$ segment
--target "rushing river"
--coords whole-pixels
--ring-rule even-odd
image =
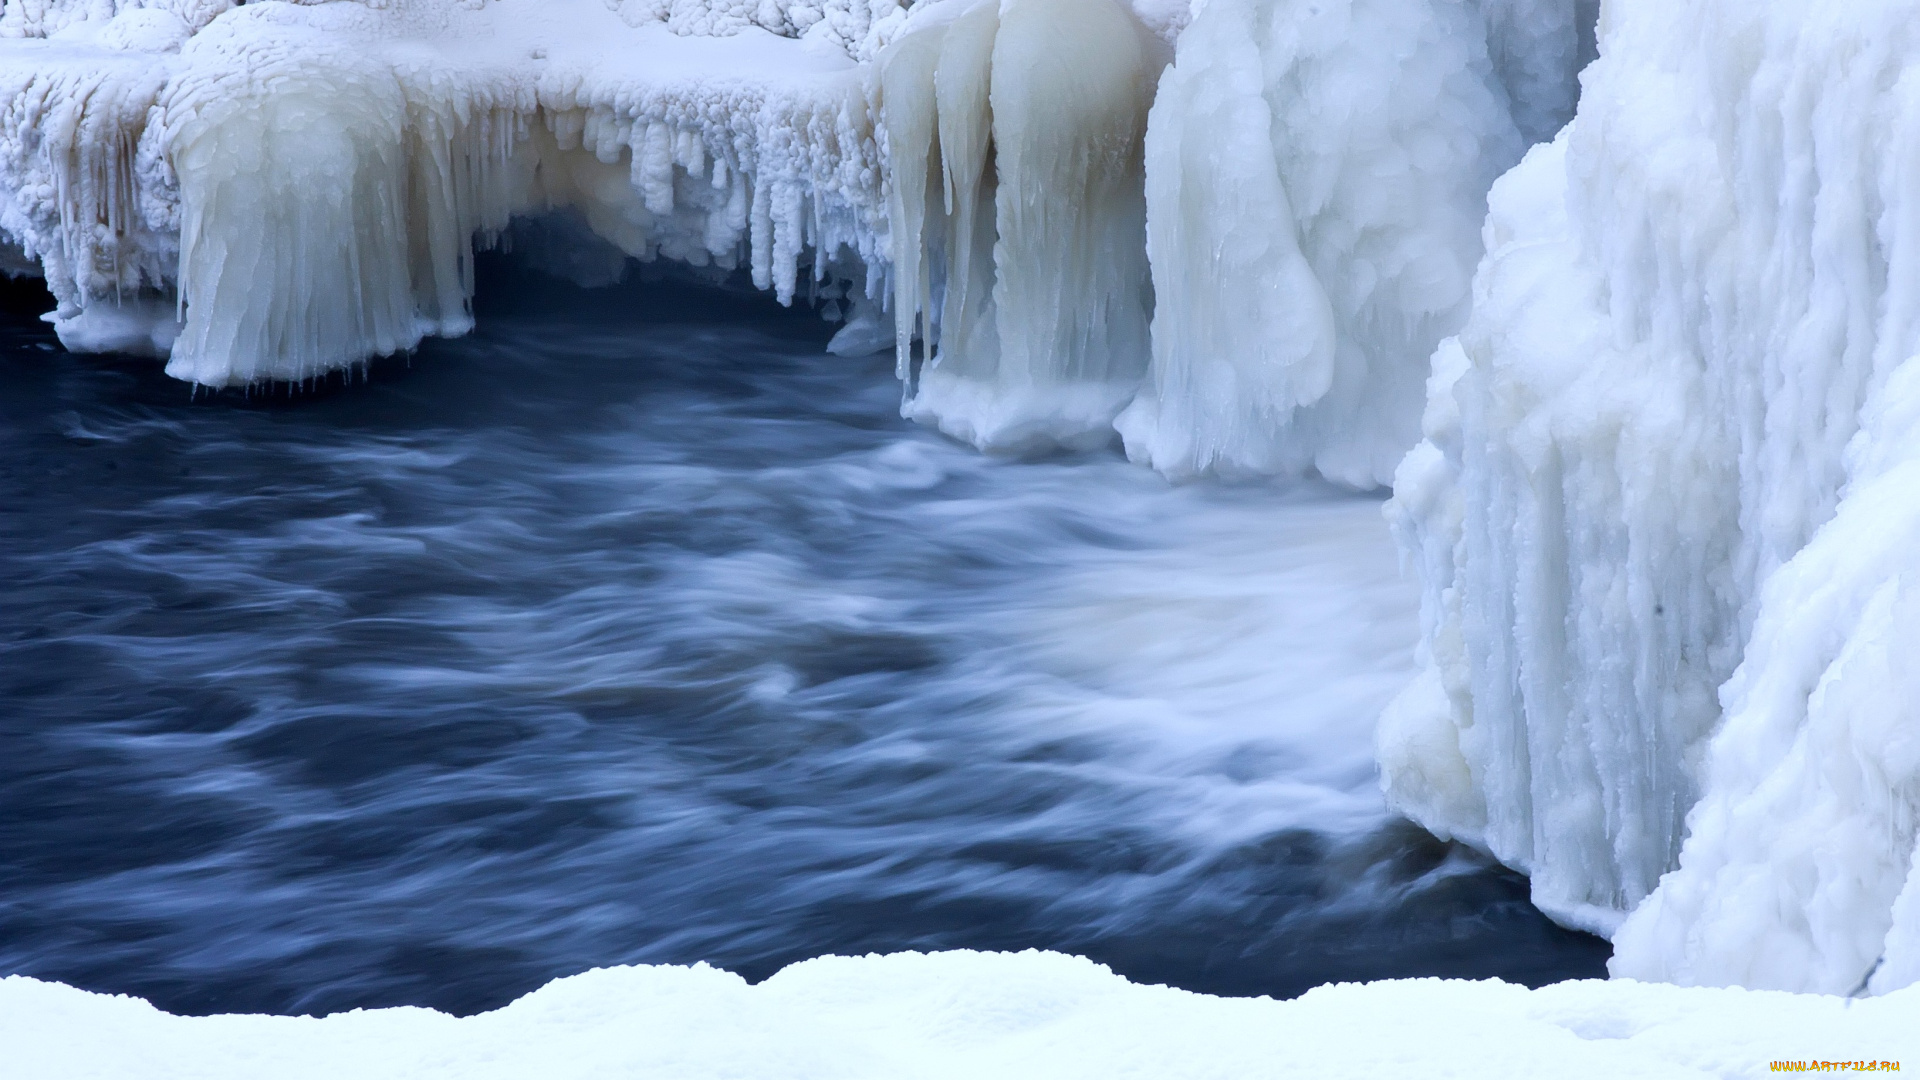
[[[1372,498],[1309,485],[1171,485],[1111,453],[1020,462],[989,459],[900,420],[890,360],[826,357],[824,324],[753,297],[660,282],[584,292],[490,269],[480,332],[303,392],[194,394],[146,361],[64,355],[19,294],[0,328],[0,970],[144,996],[173,1011],[321,1012],[407,1002],[467,1013],[496,1006],[554,977],[614,963],[714,963],[757,979],[805,956],[911,949],[1056,949],[1090,956],[1135,979],[1227,994],[1294,994],[1320,982],[1440,973],[1537,982],[1603,974],[1604,942],[1552,927],[1527,904],[1523,879],[1392,819],[1379,798],[1371,751],[1372,717],[1409,674],[1417,607]]]

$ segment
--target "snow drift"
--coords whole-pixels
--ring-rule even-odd
[[[1920,772],[1910,675],[1894,658],[1917,630],[1907,582],[1912,561],[1916,319],[1920,50],[1911,5],[1613,1],[1574,124],[1496,185],[1470,323],[1436,355],[1423,443],[1400,467],[1392,511],[1424,578],[1427,673],[1391,707],[1380,732],[1385,778],[1395,802],[1435,831],[1472,840],[1532,875],[1536,902],[1569,922],[1616,934],[1616,975],[1845,993],[1889,990],[1920,977],[1920,886],[1914,863]]]
[[[1533,991],[1499,982],[1412,981],[1323,987],[1292,1001],[1213,998],[1167,988],[1134,985],[1087,961],[1055,954],[953,953],[817,959],[794,965],[757,986],[708,966],[602,969],[554,982],[497,1012],[462,1019],[418,1008],[359,1011],[326,1017],[169,1016],[134,998],[102,996],[18,977],[0,980],[0,1038],[21,1075],[163,1078],[288,1077],[438,1078],[654,1076],[698,1077],[1082,1077],[1239,1078],[1266,1076],[1682,1077],[1767,1075],[1772,1061],[1912,1062],[1920,1051],[1911,1018],[1920,988],[1861,1004],[1823,997],[1612,982],[1565,983]]]

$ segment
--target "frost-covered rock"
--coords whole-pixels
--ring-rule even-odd
[[[1908,473],[1915,380],[1901,374],[1920,347],[1911,275],[1920,251],[1914,191],[1920,189],[1920,36],[1910,4],[1612,0],[1574,125],[1495,186],[1471,322],[1436,358],[1423,444],[1400,466],[1392,512],[1424,577],[1427,672],[1389,711],[1380,731],[1385,780],[1396,802],[1436,831],[1473,840],[1532,875],[1536,901],[1566,921],[1617,934],[1616,974],[1827,991],[1887,990],[1920,976],[1916,953],[1914,701],[1896,656],[1917,628],[1904,597],[1912,529]]]
[[[404,1080],[623,1077],[891,1080],[1154,1077],[1160,1080],[1235,1080],[1276,1075],[1374,1079],[1383,1076],[1674,1080],[1767,1075],[1776,1061],[1910,1062],[1920,1057],[1919,988],[1874,1001],[1612,981],[1569,982],[1532,991],[1505,983],[1422,980],[1322,987],[1292,1001],[1220,998],[1130,983],[1091,962],[1061,955],[952,953],[820,958],[794,965],[757,985],[714,968],[634,967],[596,970],[554,982],[495,1012],[460,1019],[417,1007],[358,1011],[325,1017],[170,1016],[137,999],[99,995],[19,977],[0,980],[0,1039],[18,1076],[217,1080],[246,1078]]]

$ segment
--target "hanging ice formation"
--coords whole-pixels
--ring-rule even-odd
[[[302,379],[470,327],[471,251],[520,215],[573,207],[602,239],[637,257],[750,266],[756,283],[790,299],[805,259],[816,277],[885,263],[874,221],[883,183],[859,66],[833,35],[867,29],[855,51],[877,48],[892,2],[813,6],[812,34],[792,41],[753,28],[727,38],[681,36],[655,12],[589,0],[424,0],[325,4],[8,0],[1,32],[0,55],[0,230],[41,265],[59,305],[53,321],[71,348],[143,348],[169,356],[168,373],[208,385]]]
[[[1394,799],[1434,830],[1474,840],[1532,875],[1536,901],[1569,921],[1616,933],[1616,975],[1843,993],[1885,991],[1920,979],[1920,699],[1904,656],[1920,636],[1920,442],[1920,311],[1913,277],[1920,264],[1920,27],[1910,3],[1608,0],[1600,60],[1588,71],[1577,120],[1496,186],[1471,322],[1437,354],[1424,442],[1400,468],[1393,509],[1425,580],[1427,674],[1395,704],[1380,729],[1383,766]]]
[[[1518,152],[1502,78],[1556,108],[1570,82],[1570,0],[1359,0],[1312,7],[1295,0],[1221,0],[1201,14],[1147,134],[1155,83],[1188,16],[1173,0],[893,0],[383,0],[235,5],[225,0],[6,0],[0,70],[0,230],[42,267],[59,303],[54,322],[71,348],[136,348],[168,356],[172,374],[212,385],[307,377],[469,327],[470,255],[516,217],[570,207],[601,237],[631,255],[752,266],[756,281],[788,300],[805,272],[855,285],[847,348],[896,332],[909,413],[987,448],[1106,442],[1120,411],[1131,450],[1169,472],[1309,469],[1364,486],[1380,483],[1413,434],[1423,356],[1460,321],[1485,186]],[[1223,143],[1207,83],[1233,71],[1240,121],[1268,109],[1275,120],[1260,149]],[[1208,260],[1207,217],[1236,234],[1217,265]],[[1157,203],[1158,266],[1148,272],[1147,191]],[[1272,212],[1232,203],[1278,193]]]

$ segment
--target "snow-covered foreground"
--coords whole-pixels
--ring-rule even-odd
[[[234,1078],[516,1078],[633,1077],[876,1078],[1262,1077],[1686,1078],[1767,1076],[1777,1061],[1920,1063],[1919,988],[1866,1000],[1628,982],[1568,982],[1531,991],[1504,983],[1421,980],[1326,986],[1291,1001],[1217,998],[1128,982],[1089,961],[1057,953],[952,953],[820,958],[794,965],[757,986],[708,966],[609,968],[558,980],[496,1012],[460,1019],[422,1008],[360,1011],[321,1018],[254,1016],[176,1017],[133,998],[104,996],[15,976],[0,982],[0,1037],[13,1077]]]

